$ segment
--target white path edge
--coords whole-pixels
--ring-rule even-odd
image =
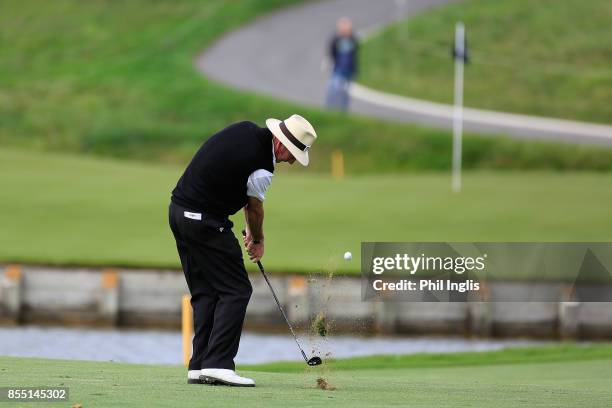
[[[607,139],[612,139],[612,126],[591,123],[509,113],[468,108],[464,108],[464,120],[471,123],[486,125],[502,126],[508,128],[527,129],[552,132],[570,135],[580,134],[586,136]],[[374,104],[408,112],[422,114],[443,119],[452,120],[453,114],[453,106],[451,105],[422,100],[378,91],[354,82],[351,86],[350,93],[352,97]]]

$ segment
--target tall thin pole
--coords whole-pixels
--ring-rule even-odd
[[[183,295],[182,302],[182,328],[183,350],[183,362],[185,366],[188,366],[190,360],[192,355],[193,324],[193,314],[192,307],[190,302],[191,298],[189,295]]]
[[[461,192],[461,171],[463,119],[463,102],[464,80],[465,37],[465,29],[463,23],[456,23],[454,52],[455,60],[454,104],[453,125],[453,149],[452,172],[452,190],[455,192]]]

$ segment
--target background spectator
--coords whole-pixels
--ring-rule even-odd
[[[357,60],[358,42],[353,33],[352,22],[347,18],[343,17],[338,20],[336,33],[330,42],[329,49],[329,55],[333,62],[333,70],[329,81],[326,100],[326,106],[333,108],[337,108],[346,111],[349,104],[348,88],[352,79],[355,75],[357,71]]]

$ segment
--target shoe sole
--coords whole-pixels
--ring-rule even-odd
[[[203,384],[214,385],[223,385],[237,387],[253,387],[256,385],[254,384],[241,384],[228,382],[214,377],[204,376],[200,376],[199,382]]]

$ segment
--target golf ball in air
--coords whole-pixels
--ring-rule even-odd
[[[344,253],[344,259],[347,260],[347,261],[352,259],[352,255],[350,251],[349,253],[348,251]]]

